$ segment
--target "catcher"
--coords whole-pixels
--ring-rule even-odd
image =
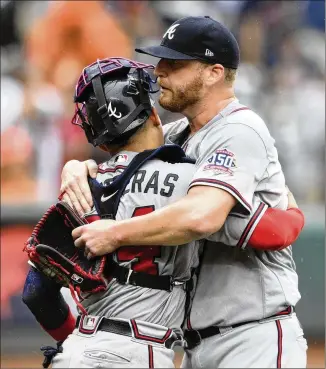
[[[25,248],[33,264],[27,278],[22,298],[41,325],[56,340],[65,342],[55,350],[45,348],[46,359],[44,366],[48,366],[52,355],[57,354],[53,360],[53,367],[173,367],[174,345],[184,345],[181,327],[190,304],[190,294],[195,277],[194,272],[198,265],[202,241],[174,247],[125,247],[113,254],[90,261],[73,244],[71,232],[76,227],[101,218],[124,219],[146,214],[177,200],[185,195],[195,169],[178,146],[171,145],[163,146],[163,136],[161,123],[149,95],[152,82],[147,70],[154,67],[124,59],[114,58],[99,61],[85,68],[76,86],[76,112],[72,123],[81,124],[90,143],[108,152],[111,158],[100,166],[96,180],[89,179],[94,205],[92,211],[81,217],[68,205],[62,201],[51,207],[36,227]],[[290,213],[274,210],[263,215],[266,210],[257,199],[254,206],[261,209],[261,219],[250,239],[251,246],[263,247],[260,238],[261,233],[274,232],[270,225],[282,215],[286,222]],[[233,246],[250,220],[230,217],[221,231],[214,237]],[[76,322],[60,293],[61,286],[70,286],[81,314]],[[295,222],[295,233],[295,239],[300,230]],[[268,245],[264,242],[264,248],[281,246]],[[291,244],[294,238],[288,238],[287,245]]]

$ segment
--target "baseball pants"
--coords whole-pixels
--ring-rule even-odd
[[[226,329],[222,333],[202,340],[200,344],[191,350],[186,350],[182,364],[182,368],[305,368],[307,363],[307,342],[303,335],[303,331],[295,313],[291,315],[259,322],[246,324],[236,328]]]
[[[176,342],[174,333],[168,328],[158,325],[140,321],[120,319],[110,319],[108,320],[126,324],[124,329],[114,328],[119,334],[101,330],[100,317],[85,316],[84,323],[80,318],[78,327],[74,331],[64,342],[62,346],[62,352],[57,354],[53,359],[52,364],[52,368],[174,368],[174,352],[172,348],[167,348],[172,342]],[[85,320],[94,319],[97,321],[89,323]],[[126,332],[132,332],[131,336],[125,336]]]

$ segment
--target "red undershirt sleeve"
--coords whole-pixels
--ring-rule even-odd
[[[296,241],[304,225],[305,220],[302,211],[297,208],[290,208],[285,211],[283,210],[272,208],[268,208],[259,222],[249,240],[248,244],[255,249],[268,250],[282,250]]]

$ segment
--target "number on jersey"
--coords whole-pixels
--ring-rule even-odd
[[[127,262],[136,259],[136,261],[132,263],[132,269],[137,272],[144,272],[150,274],[157,275],[159,274],[158,265],[155,261],[155,259],[161,256],[161,246],[142,246],[134,247],[121,247],[116,253],[118,262]],[[134,211],[132,217],[134,217],[148,214],[154,211],[155,208],[152,204],[151,206],[137,207]]]

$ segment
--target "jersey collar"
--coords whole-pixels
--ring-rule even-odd
[[[189,138],[190,131],[189,124],[188,120],[186,118],[182,121],[187,123],[183,127],[179,132],[172,134],[166,138],[166,143],[171,144],[177,144],[181,146],[182,146],[185,141]],[[242,105],[240,104],[238,99],[236,99],[231,102],[220,112],[215,116],[206,124],[199,130],[194,134],[194,135],[207,129],[214,123],[230,114],[234,109]]]

